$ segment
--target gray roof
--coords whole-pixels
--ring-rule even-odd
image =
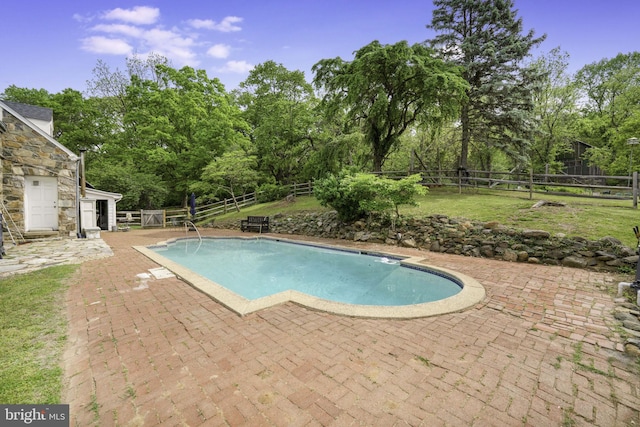
[[[11,108],[24,117],[28,119],[33,119],[47,121],[51,121],[53,118],[53,110],[49,108],[37,106],[15,102],[9,101],[4,101],[2,102]]]

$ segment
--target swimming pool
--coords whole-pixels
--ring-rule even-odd
[[[460,310],[476,303],[484,297],[484,289],[475,280],[447,270],[433,268],[409,258],[385,253],[371,253],[350,249],[265,237],[253,238],[206,238],[201,241],[190,239],[178,239],[146,248],[135,248],[172,271],[184,280],[233,310],[242,315],[279,303],[290,301],[313,308],[341,314],[370,317],[418,317]]]

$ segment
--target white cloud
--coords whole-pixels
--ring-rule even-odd
[[[155,28],[148,31],[144,31],[142,34],[142,38],[153,47],[164,47],[162,46],[170,47],[172,46],[185,48],[186,47],[190,47],[194,45],[194,39],[187,37],[183,37],[179,34],[173,31],[161,30],[163,29]]]
[[[94,17],[90,16],[84,16],[80,14],[76,13],[71,17],[76,21],[82,23],[87,23],[92,21]]]
[[[205,20],[199,19],[193,19],[186,22],[194,28],[199,29],[205,29],[214,30],[222,32],[232,32],[241,31],[241,27],[233,24],[242,22],[244,18],[233,16],[226,16],[221,22],[217,23],[214,21],[209,19]]]
[[[81,39],[81,49],[89,52],[118,55],[129,55],[134,54],[142,56],[154,53],[163,56],[179,66],[188,65],[196,68],[205,57],[221,59],[228,59],[233,51],[230,45],[200,39],[206,30],[225,32],[241,31],[242,18],[235,16],[226,16],[219,22],[208,19],[193,19],[188,22],[189,28],[174,26],[170,22],[165,26],[157,24],[160,18],[160,9],[146,6],[137,6],[128,9],[116,8],[94,16],[76,14],[73,19],[83,23],[90,22],[95,18],[102,21],[86,28],[94,36]],[[223,68],[225,72],[244,73],[254,67],[245,61],[229,61]]]
[[[231,32],[240,31],[241,27],[232,24],[238,23],[243,21],[243,18],[233,16],[229,16],[225,17],[221,23],[217,24],[215,29],[222,32]]]
[[[112,34],[116,33],[126,35],[132,37],[138,38],[143,35],[143,31],[139,28],[134,26],[123,24],[98,24],[91,29],[94,31],[103,32]]]
[[[223,72],[238,73],[246,73],[250,71],[255,67],[251,64],[243,60],[241,61],[236,61],[232,60],[227,62],[224,67],[217,71]]]
[[[104,14],[104,19],[111,20],[117,20],[130,23],[144,25],[156,23],[160,15],[160,9],[146,6],[136,6],[132,9],[127,9],[117,8],[109,11]]]
[[[119,39],[115,39],[99,36],[96,36],[82,39],[82,49],[94,53],[121,55],[127,55],[133,53],[133,48],[126,41]]]
[[[215,58],[226,58],[230,55],[231,47],[227,45],[223,44],[217,44],[210,47],[207,51],[207,55],[211,56]]]
[[[215,25],[215,21],[209,19],[207,20],[196,19],[192,19],[187,21],[190,26],[197,29],[214,29]]]
[[[195,43],[193,39],[188,37],[182,37],[179,33],[155,28],[141,34],[146,46],[152,51],[160,54],[178,62],[178,64],[196,66],[199,62],[195,59],[196,55],[192,50]]]

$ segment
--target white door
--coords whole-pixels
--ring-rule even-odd
[[[58,199],[57,178],[53,177],[30,176],[25,178],[25,227],[27,231],[42,230],[58,230]]]

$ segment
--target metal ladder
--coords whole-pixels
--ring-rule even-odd
[[[202,244],[202,238],[196,226],[192,221],[188,220],[184,221],[185,228],[185,232],[188,238],[188,233],[191,226],[196,231],[198,235],[199,241],[198,245],[194,252],[193,251],[194,254],[198,252]],[[186,252],[188,250],[186,246],[185,248]]]
[[[192,221],[188,220],[186,220],[185,222],[184,220],[185,230],[188,235],[189,228],[188,225],[189,225],[197,232],[199,239],[200,242],[202,242],[202,238],[196,226]]]
[[[14,245],[18,245],[16,241],[11,230],[11,226],[12,225],[16,234],[20,241],[25,242],[25,239],[17,225],[12,218],[5,205],[1,200],[0,203],[2,210],[2,221],[0,221],[0,226],[6,225],[6,228],[12,241]],[[11,225],[9,223],[7,220],[7,217],[11,224]]]

